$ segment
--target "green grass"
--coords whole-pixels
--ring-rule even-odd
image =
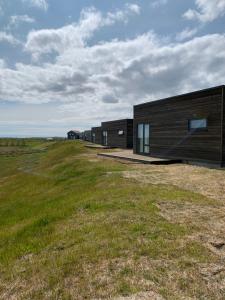
[[[156,205],[158,201],[189,201],[195,199],[206,199],[202,196],[173,187],[141,184],[122,177],[120,172],[130,167],[111,160],[90,160],[88,156],[94,156],[97,150],[87,150],[81,142],[62,141],[51,143],[40,140],[26,140],[24,147],[29,148],[30,153],[14,156],[0,155],[0,260],[2,281],[0,287],[0,294],[8,290],[2,282],[7,282],[8,287],[18,280],[23,282],[25,286],[23,293],[19,287],[13,289],[17,299],[41,299],[45,297],[49,299],[91,299],[95,297],[106,297],[118,295],[128,295],[145,289],[142,279],[150,278],[157,286],[159,281],[164,294],[170,299],[170,292],[167,295],[166,272],[160,264],[154,267],[150,276],[138,265],[141,259],[157,261],[173,261],[178,269],[182,261],[204,263],[214,260],[208,250],[196,242],[184,241],[185,237],[195,232],[193,227],[170,223],[161,216]],[[191,293],[181,278],[177,284],[187,297]],[[34,289],[36,280],[40,284]],[[190,267],[182,264],[183,269]]]
[[[26,145],[26,141],[25,139],[21,139],[5,138],[0,138],[0,147],[25,147]]]

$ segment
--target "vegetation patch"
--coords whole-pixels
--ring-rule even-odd
[[[142,182],[124,175],[141,167],[96,157],[96,153],[101,150],[85,148],[84,143],[77,141],[59,141],[51,142],[40,140],[25,140],[25,147],[29,148],[30,152],[17,155],[10,158],[5,154],[0,157],[1,168],[0,173],[0,260],[1,267],[0,284],[0,299],[105,299],[109,298],[134,299],[135,295],[151,295],[160,299],[178,299],[191,297],[213,299],[221,299],[224,294],[223,280],[218,277],[220,285],[206,279],[204,270],[216,265],[221,270],[221,256],[196,237],[200,232],[205,235],[210,222],[203,225],[204,217],[200,209],[211,210],[210,219],[219,207],[223,209],[219,201],[213,204],[211,199],[199,193],[164,183]],[[185,205],[191,209],[197,205],[199,213],[182,214],[182,209]],[[151,165],[148,169],[143,169],[143,173],[151,174]],[[157,166],[159,172],[166,166]],[[196,222],[196,216],[203,221]]]

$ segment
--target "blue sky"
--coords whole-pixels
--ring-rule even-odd
[[[49,0],[0,0],[0,136],[64,136],[69,129],[88,129],[92,126],[99,125],[101,121],[132,117],[132,107],[135,104],[225,83],[225,0],[165,0],[109,1],[67,0],[63,1]]]

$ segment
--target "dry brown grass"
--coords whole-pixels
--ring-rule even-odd
[[[144,183],[172,185],[201,194],[207,197],[218,200],[225,201],[225,171],[223,170],[211,169],[204,167],[195,166],[182,164],[174,164],[172,165],[157,165],[159,166],[151,165],[136,165],[130,170],[123,173],[124,177],[128,178],[132,178],[139,181]]]
[[[63,143],[50,148],[40,159],[34,153],[31,159],[19,160],[15,170],[13,162],[1,158],[6,170],[0,170],[2,187],[4,194],[0,192],[2,209],[7,213],[2,214],[2,236],[5,240],[2,244],[2,268],[0,274],[0,298],[5,300],[44,299],[73,299],[77,300],[90,299],[134,300],[219,299],[224,300],[225,288],[225,205],[225,171],[185,165],[156,166],[135,164],[97,157],[98,150],[86,149],[78,145]],[[7,182],[12,180],[13,184],[11,189],[6,188]],[[11,205],[9,210],[6,196]],[[24,200],[18,205],[21,196]],[[16,249],[7,247],[7,243]],[[20,210],[20,216],[15,212]],[[23,220],[19,218],[24,213]]]

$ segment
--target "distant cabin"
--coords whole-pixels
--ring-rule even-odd
[[[87,130],[83,132],[82,135],[82,139],[85,141],[91,142],[92,140],[92,134],[91,130]]]
[[[97,127],[92,127],[91,134],[93,144],[94,143],[99,144],[104,146],[128,149],[133,147],[133,119],[122,119],[120,120],[116,120],[104,122],[101,123],[101,126]]]
[[[91,132],[91,139],[92,143],[98,144],[102,144],[102,131],[101,126],[97,127],[92,127]]]
[[[72,130],[67,133],[68,140],[75,140],[80,138],[80,132],[75,130]]]
[[[221,166],[225,166],[225,85],[204,90],[199,91],[141,104],[134,106],[134,153],[144,155],[163,158],[180,159],[187,162],[200,162],[214,164]]]
[[[133,119],[122,119],[120,120],[116,120],[104,122],[103,121],[101,125],[102,133],[102,145],[111,147],[115,147],[119,148],[128,149],[133,147]]]

